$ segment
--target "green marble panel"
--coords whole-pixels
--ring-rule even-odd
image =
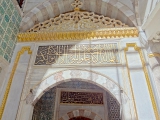
[[[15,43],[13,46],[13,51],[15,49],[16,45]]]
[[[0,56],[3,56],[4,54],[4,52],[2,48],[0,46]]]
[[[16,34],[18,32],[17,29],[18,27],[19,29],[19,23],[17,19],[15,26],[16,28]]]
[[[4,15],[5,12],[3,7],[1,5],[0,7],[0,15]]]
[[[11,1],[9,4],[9,6],[11,10],[14,10],[14,6]]]
[[[0,15],[0,25],[4,17],[4,15]]]
[[[8,23],[10,19],[8,15],[4,15],[6,16],[4,18],[7,23]]]
[[[5,31],[8,25],[5,19],[5,17],[2,21],[1,26],[2,26]]]
[[[8,61],[10,64],[11,60],[11,56]]]
[[[12,52],[12,49],[8,46],[7,45],[6,53],[10,56]]]
[[[8,6],[6,2],[4,1],[6,0],[3,0],[1,4],[3,7],[3,8],[7,9],[5,8],[8,8]]]
[[[9,57],[5,52],[4,57],[7,61],[9,61]]]
[[[10,20],[9,25],[9,26],[11,29],[15,26],[14,25]]]
[[[21,17],[18,12],[13,2],[11,1],[13,0],[0,0],[0,56],[1,56],[9,62],[11,61],[11,59],[14,49],[16,45],[17,39],[17,34],[19,31],[19,26],[21,21]]]
[[[12,14],[11,22],[15,24],[16,22],[16,17],[13,15]]]
[[[18,18],[19,19],[17,19],[19,23],[20,23],[22,19],[19,15]]]
[[[0,35],[2,38],[5,32],[3,28],[2,27],[1,25],[0,28]]]
[[[11,40],[13,40],[14,41],[16,37],[16,36],[13,32],[11,35]]]
[[[14,13],[15,17],[17,17],[17,19],[19,15],[17,10],[15,10]]]
[[[12,32],[11,28],[9,26],[7,29],[7,34],[9,34],[9,36]]]
[[[8,44],[9,38],[10,38],[8,34],[5,34],[3,38],[6,43]]]
[[[11,0],[5,0],[8,4],[11,3],[12,3]]]
[[[12,40],[11,39],[8,43],[9,47],[13,48],[14,44],[14,41]]]
[[[9,7],[6,12],[7,15],[10,16],[12,15],[12,11]]]
[[[6,42],[3,40],[2,39],[1,47],[3,50],[4,52],[7,46]]]
[[[18,22],[14,24],[13,30],[16,34],[18,31],[17,27],[18,29],[19,27],[19,23]]]
[[[0,35],[0,46],[2,42],[2,37]]]

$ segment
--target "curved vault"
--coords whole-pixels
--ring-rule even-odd
[[[57,1],[49,0],[50,1],[46,1],[43,3],[34,8],[23,17],[22,22],[20,28],[21,31],[24,32],[32,27],[37,24],[47,20],[51,18],[53,18],[63,13],[73,11],[73,8],[69,5],[74,1],[72,0],[65,0],[65,1],[62,5],[61,1]],[[123,4],[119,2],[117,1],[119,0],[112,1],[114,0],[103,1],[105,0],[97,0],[95,6],[93,6],[93,0],[82,0],[84,5],[82,6],[82,10],[95,12],[96,13],[100,15],[106,16],[108,17],[117,19],[127,24],[132,27],[137,25],[136,22],[136,18],[134,12],[129,8]]]

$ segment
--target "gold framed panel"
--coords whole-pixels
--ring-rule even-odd
[[[154,112],[156,120],[159,120],[160,119],[157,105],[154,95],[153,89],[151,83],[151,81],[150,81],[147,68],[145,64],[145,60],[141,49],[142,48],[138,47],[136,43],[126,43],[126,48],[124,49],[125,53],[125,57],[127,64],[128,74],[131,88],[133,100],[134,100],[134,105],[136,112],[135,110],[136,114],[136,119],[138,120],[138,115],[137,113],[135,100],[133,92],[132,84],[130,76],[130,72],[129,71],[127,58],[126,53],[127,52],[129,47],[133,47],[135,50],[136,51],[138,52],[141,60],[143,70],[146,80],[147,85],[149,92],[152,104],[152,105]]]
[[[10,75],[9,80],[7,84],[7,85],[4,95],[1,106],[0,107],[0,119],[2,119],[3,114],[7,100],[8,96],[11,86],[14,76],[16,69],[18,65],[18,63],[20,59],[21,55],[25,54],[23,53],[27,51],[29,53],[27,54],[32,54],[32,52],[30,48],[31,47],[25,46],[24,48],[23,46],[19,52],[18,52],[16,57],[15,60],[12,70]]]

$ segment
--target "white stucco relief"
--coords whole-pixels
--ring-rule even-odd
[[[71,69],[69,70],[60,71],[55,73],[54,73],[43,80],[36,86],[33,89],[33,91],[34,97],[31,97],[30,93],[26,99],[27,100],[28,98],[29,102],[30,103],[35,104],[45,92],[46,91],[55,86],[61,83],[69,81],[76,79],[87,82],[94,84],[108,91],[121,103],[121,99],[126,99],[122,101],[127,101],[128,97],[125,93],[120,98],[120,90],[122,90],[122,88],[112,80],[106,76],[103,75],[99,73],[97,73],[93,71],[84,70],[80,69]],[[31,103],[31,99],[33,99],[32,101]]]

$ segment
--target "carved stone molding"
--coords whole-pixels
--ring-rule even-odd
[[[134,27],[131,27],[127,28],[112,28],[100,30],[94,31],[82,31],[66,32],[30,32],[22,33],[18,34],[18,42],[32,42],[45,41],[62,40],[87,40],[85,39],[89,40],[100,39],[119,38],[134,37],[138,37],[138,30]]]
[[[81,11],[80,10],[83,4],[81,1],[77,0],[76,0],[70,5],[75,8],[73,12],[69,12],[64,14],[60,14],[58,17],[52,18],[36,25],[34,27],[27,31],[28,32],[58,32],[75,31],[88,31],[100,29],[109,28],[115,28],[128,27],[128,25],[126,25],[119,20],[112,19],[108,17],[104,17],[103,15],[98,15],[93,12]]]
[[[45,20],[47,21],[38,24],[34,26],[34,27],[27,31],[28,32],[58,32],[75,31],[84,31],[99,30],[106,28],[115,28],[128,27],[128,25],[126,25],[120,21],[118,20],[112,19],[108,17],[104,17],[103,15],[98,15],[92,12],[74,11],[75,12],[64,13],[66,14],[61,14],[57,17],[49,19],[51,20]]]
[[[152,104],[152,105],[156,119],[157,120],[159,120],[159,116],[157,104],[155,98],[153,89],[151,83],[147,69],[143,53],[140,47],[138,47],[136,43],[127,43],[126,46],[125,50],[124,48],[125,54],[125,58],[127,62],[127,57],[126,52],[127,52],[129,47],[131,47],[135,49],[135,52],[136,50],[139,54],[141,61],[143,69],[143,70],[146,80],[147,85],[149,92]],[[128,71],[129,80],[130,80],[130,84],[132,84],[131,78],[130,78],[130,74]],[[129,72],[129,70],[128,63],[127,64],[127,68]],[[134,103],[134,106],[137,106],[136,105],[135,101]],[[138,116],[137,111],[136,112],[136,116]],[[133,89],[132,91],[132,96],[133,94]],[[134,97],[133,95],[133,99],[135,99]],[[135,107],[135,111],[136,109],[136,107]],[[132,87],[131,88],[132,90]]]
[[[2,117],[5,107],[9,93],[12,83],[12,81],[14,77],[15,72],[18,65],[18,63],[20,59],[21,55],[23,55],[26,50],[28,53],[28,54],[32,54],[32,52],[29,46],[24,46],[24,48],[23,46],[19,52],[18,52],[16,57],[14,63],[11,74],[10,75],[7,85],[4,95],[1,106],[0,107],[0,119],[2,119]]]
[[[160,57],[160,53],[152,53],[148,54],[149,59],[150,58],[155,57]]]
[[[81,9],[82,10],[93,11],[99,15],[103,15],[105,16],[112,17],[112,14],[114,14],[114,18],[122,21],[128,25],[131,26],[137,26],[136,19],[136,15],[138,18],[138,13],[137,11],[135,16],[135,11],[129,8],[127,5],[123,4],[123,2],[116,0],[112,1],[114,0],[78,0],[84,3]],[[56,17],[61,13],[65,13],[75,10],[71,7],[70,6],[74,0],[64,0],[62,4],[62,1],[48,0],[47,0],[32,9],[23,17],[22,22],[20,27],[20,31],[24,31],[23,32],[31,28],[38,23],[43,22],[51,18]],[[138,3],[136,1],[135,5],[138,7]],[[114,12],[114,11],[117,11],[115,15]]]
[[[52,18],[36,25],[25,33],[20,33],[18,36],[18,41],[21,42],[41,41],[58,40],[75,40],[94,39],[113,38],[135,37],[138,37],[138,30],[134,27],[129,27],[125,24],[118,20],[112,19],[111,18],[96,14],[94,12],[82,11],[80,9],[82,6],[82,2],[78,1],[80,0],[75,0],[75,2],[71,5],[74,7],[74,11],[63,14],[60,14],[58,17]]]
[[[160,42],[160,31],[158,31],[154,36],[152,40],[155,42]]]
[[[93,120],[102,120],[102,118],[98,115],[95,113],[94,112],[83,109],[78,109],[80,110],[76,110],[69,112],[61,117],[59,120],[69,120],[73,117],[83,116],[89,118]],[[77,115],[75,114],[73,113],[77,113]],[[86,114],[87,113],[89,114]]]

